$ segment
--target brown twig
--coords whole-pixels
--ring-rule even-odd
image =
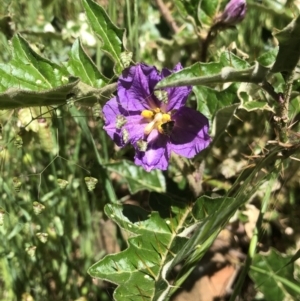
[[[208,49],[213,40],[215,39],[217,35],[217,31],[212,27],[209,31],[206,37],[202,42],[202,45],[200,59],[201,62],[206,62],[207,58],[207,55]]]
[[[172,31],[175,34],[179,32],[179,28],[176,23],[171,14],[169,10],[162,0],[155,0],[156,3],[162,16],[165,20],[169,27]]]

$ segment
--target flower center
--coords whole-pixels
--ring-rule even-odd
[[[164,134],[164,130],[162,126],[162,125],[171,121],[171,115],[168,113],[162,113],[160,109],[158,108],[157,108],[153,110],[143,110],[141,114],[143,117],[150,120],[148,124],[145,126],[144,133],[145,135],[149,135],[153,129],[156,129],[160,132],[158,133]]]

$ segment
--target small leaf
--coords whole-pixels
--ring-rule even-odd
[[[109,171],[118,173],[122,178],[125,178],[128,184],[130,192],[133,194],[141,190],[145,190],[160,192],[164,192],[166,188],[165,179],[161,171],[159,170],[154,170],[150,173],[146,172],[142,167],[138,166],[131,162],[126,160],[121,161],[116,163],[110,163],[105,165]]]
[[[199,2],[199,21],[200,19],[201,23],[206,24],[210,26],[212,24],[213,20],[217,13],[217,9],[219,8],[219,4],[220,0],[216,0],[204,1],[203,0]]]
[[[97,102],[93,105],[92,109],[93,115],[96,120],[99,120],[102,116],[102,110],[101,105]]]
[[[31,247],[26,247],[26,249],[25,250],[30,257],[34,257],[35,255],[36,250],[36,246],[29,246]]]
[[[19,149],[22,148],[23,144],[23,140],[21,136],[20,135],[16,135],[14,139],[14,145],[17,146],[15,147]]]
[[[127,68],[130,64],[132,60],[133,54],[134,53],[127,51],[125,51],[120,54],[120,58],[123,66],[123,68]]]
[[[66,65],[67,69],[72,75],[77,77],[81,79],[81,81],[91,86],[96,88],[100,88],[104,86],[108,82],[107,78],[103,76],[91,59],[84,50],[81,43],[78,38],[74,43],[71,50],[69,54],[69,59]]]
[[[216,13],[220,1],[218,0],[205,1],[193,0],[189,1],[175,0],[174,2],[177,7],[177,10],[183,15],[184,19],[185,19],[192,16],[198,25],[203,24],[210,26]]]
[[[274,64],[276,57],[278,53],[278,48],[275,48],[261,55],[257,60],[262,66],[269,67]]]
[[[293,275],[294,273],[294,268],[292,263],[291,265],[291,256],[284,256],[278,252],[274,249],[271,249],[269,253],[265,255],[257,254],[255,256],[252,263],[251,268],[249,275],[255,283],[257,288],[263,293],[266,300],[269,301],[282,301],[288,298],[292,300],[300,296],[300,283],[295,280]]]
[[[169,103],[168,102],[168,92],[164,90],[156,90],[155,89],[154,94],[157,98],[160,101],[165,104]]]
[[[67,180],[61,179],[57,179],[57,183],[60,188],[60,189],[64,190],[67,186],[69,183]]]
[[[37,233],[36,234],[37,238],[43,243],[46,243],[48,239],[48,235],[47,233],[43,233],[39,232]]]
[[[45,208],[45,206],[41,203],[35,201],[34,203],[33,201],[33,210],[35,214],[35,215],[39,215]]]
[[[13,177],[13,186],[16,193],[19,193],[21,188],[22,182],[21,182],[19,177]]]
[[[120,56],[123,48],[122,41],[125,30],[121,29],[114,25],[108,16],[104,9],[95,2],[91,0],[83,0],[83,5],[86,12],[87,17],[92,28],[102,42],[102,50],[109,55],[111,59],[115,62],[115,70],[117,74],[120,74],[123,68],[122,62]]]
[[[90,192],[94,190],[96,186],[97,182],[98,184],[98,179],[97,179],[93,177],[85,177],[84,179],[86,184],[88,188],[88,192],[89,190]]]

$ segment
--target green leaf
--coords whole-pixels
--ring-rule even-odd
[[[29,45],[25,39],[19,35],[16,35],[12,40],[12,59],[9,65],[0,64],[0,90],[3,91],[8,88],[14,87],[20,89],[24,89],[36,91],[45,90],[67,84],[69,75],[66,69],[50,61],[36,53]]]
[[[199,0],[184,1],[182,0],[175,0],[174,3],[176,6],[178,11],[182,16],[185,19],[189,17],[192,17],[199,25],[198,14],[199,4]]]
[[[227,51],[221,54],[219,62],[203,63],[199,62],[189,67],[183,69],[165,78],[156,85],[156,89],[167,87],[175,86],[198,85],[203,85],[213,87],[220,91],[220,86],[215,87],[217,84],[237,81],[237,82],[249,80],[249,82],[255,80],[259,82],[263,80],[268,70],[262,66],[256,65],[250,68],[248,63],[237,56]]]
[[[214,0],[206,1],[192,0],[188,1],[182,0],[175,0],[174,2],[180,14],[182,14],[185,19],[189,17],[192,17],[198,25],[204,25],[211,26],[218,9],[220,0]]]
[[[271,301],[280,301],[288,299],[294,299],[300,296],[300,283],[295,280],[293,275],[294,271],[293,263],[291,265],[291,260],[292,256],[284,256],[278,252],[274,249],[271,249],[269,254],[264,255],[258,254],[254,257],[251,268],[250,273],[249,272],[251,278],[255,283],[256,287],[263,293],[266,300]]]
[[[265,53],[260,56],[257,60],[262,66],[269,67],[274,64],[276,57],[278,53],[278,48],[274,48]]]
[[[119,301],[128,300],[142,301],[147,300],[168,300],[172,286],[167,280],[167,277],[174,259],[180,252],[182,255],[177,261],[183,260],[192,249],[182,253],[189,240],[189,235],[201,221],[210,217],[215,216],[220,209],[221,205],[226,203],[224,198],[213,199],[208,197],[199,198],[193,207],[184,201],[176,201],[165,195],[153,193],[150,196],[149,204],[151,208],[160,210],[151,213],[139,207],[131,205],[106,205],[105,212],[108,217],[112,219],[131,236],[128,241],[128,249],[117,254],[108,255],[91,267],[88,271],[92,277],[101,278],[119,285],[114,294],[114,298]],[[212,233],[208,231],[202,238],[206,240],[210,238]],[[216,227],[212,227],[211,231],[220,231],[219,225]],[[231,200],[227,198],[228,203]],[[207,243],[206,248],[209,247]]]
[[[33,51],[26,40],[18,34],[12,40],[12,58],[9,64],[0,64],[0,95],[0,109],[8,109],[33,106],[43,106],[66,103],[67,96],[73,88],[78,83],[78,79],[74,78],[70,78],[66,69],[50,61]]]
[[[10,88],[5,92],[0,94],[0,110],[9,109],[13,109],[26,107],[43,106],[59,105],[66,104],[68,96],[72,91],[79,81],[79,80],[72,78],[69,84],[65,85],[49,90],[45,90],[41,92],[22,90],[15,88]]]
[[[300,57],[300,16],[295,19],[282,30],[275,34],[275,36],[279,42],[279,51],[274,65],[271,71],[274,72],[281,72],[283,71],[292,72],[295,68],[299,61]]]
[[[248,102],[241,104],[240,108],[242,108],[249,112],[251,111],[260,110],[265,110],[273,112],[275,111],[270,107],[268,103],[264,101],[248,101]]]
[[[93,87],[98,88],[102,88],[109,80],[104,76],[101,73],[91,59],[84,50],[81,43],[78,38],[74,43],[71,50],[69,54],[69,59],[66,65],[68,71],[74,76],[79,77],[81,81]]]
[[[212,25],[213,20],[217,13],[221,0],[212,0],[208,1],[202,0],[199,4],[199,18],[201,23],[204,24],[208,25]]]
[[[186,263],[193,262],[195,263],[195,255],[199,261],[209,247],[212,242],[228,219],[235,211],[238,201],[233,199],[234,198],[226,197],[212,198],[207,196],[203,196],[198,198],[192,209],[192,215],[195,220],[188,229],[188,224],[186,224],[185,233],[194,232],[190,239],[179,251],[172,264],[173,268],[178,263],[188,256]],[[201,223],[197,225],[197,221],[201,221]],[[190,227],[190,232],[187,231]]]
[[[142,167],[136,165],[131,162],[126,160],[121,161],[116,163],[109,163],[104,166],[110,171],[118,173],[121,177],[125,179],[128,185],[130,192],[133,194],[141,190],[146,190],[160,192],[165,192],[166,188],[165,178],[160,170],[154,170],[150,173],[145,171]]]
[[[214,138],[212,142],[213,144],[217,143],[217,142],[220,137],[224,132],[226,130],[229,123],[231,119],[239,105],[240,104],[234,104],[229,106],[221,108],[216,114],[215,118],[214,127]]]
[[[120,59],[120,55],[123,50],[123,46],[122,41],[125,30],[119,28],[114,24],[112,22],[107,14],[104,9],[95,2],[91,0],[82,0],[85,11],[90,24],[93,30],[101,41],[102,45],[101,47],[104,52],[114,61],[115,65],[115,70],[116,74],[120,74],[123,68],[122,63]]]
[[[213,120],[214,117],[217,111],[224,107],[226,107],[232,104],[238,100],[237,95],[237,88],[235,85],[231,85],[226,89],[222,91],[217,91],[207,87],[201,86],[194,86],[193,88],[197,101],[197,109],[206,116],[209,120]]]

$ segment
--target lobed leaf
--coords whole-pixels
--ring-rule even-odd
[[[264,110],[273,112],[274,110],[269,106],[268,102],[264,101],[249,101],[245,103],[244,103],[239,107],[242,108],[249,112],[251,111]]]
[[[234,103],[238,100],[237,95],[236,97],[237,92],[237,88],[235,85],[231,85],[226,89],[222,91],[217,91],[213,89],[207,87],[201,86],[194,86],[193,88],[197,101],[197,109],[206,116],[209,120],[213,120],[215,115],[217,111]]]
[[[236,79],[240,82],[241,74],[244,78],[246,73],[249,77],[253,74],[253,69],[249,68],[249,63],[235,55],[231,53],[226,51],[221,54],[219,62],[215,62],[205,63],[199,62],[189,67],[183,69],[165,78],[157,84],[156,88],[161,88],[173,86],[200,85],[210,86],[213,87],[217,84],[235,81],[231,78],[228,76],[235,77],[235,71],[241,71],[236,74],[240,77]],[[217,88],[220,90],[220,87]]]
[[[110,172],[115,172],[125,179],[128,185],[129,189],[132,194],[145,189],[151,191],[161,192],[165,192],[166,188],[165,178],[160,170],[154,170],[150,173],[145,171],[142,167],[136,165],[127,160],[123,160],[119,162],[106,164],[105,166]]]
[[[213,22],[213,19],[216,17],[219,6],[221,1],[219,0],[203,1],[203,0],[199,2],[199,15],[198,17],[200,21],[201,19],[201,23],[211,26]]]
[[[78,38],[74,43],[71,50],[69,54],[69,59],[66,65],[68,71],[74,76],[80,78],[82,82],[96,88],[102,88],[109,80],[104,76],[101,73],[94,63],[84,50],[81,43]]]
[[[257,58],[257,60],[262,66],[269,67],[273,65],[276,59],[276,57],[278,54],[278,49],[277,47],[275,48],[270,50],[262,54],[261,56]]]
[[[120,55],[123,50],[123,46],[122,41],[125,30],[119,28],[112,22],[107,14],[103,8],[95,2],[91,0],[82,0],[85,11],[90,24],[93,30],[102,42],[102,50],[114,61],[115,65],[115,70],[116,74],[120,74],[122,70],[122,63],[120,57]]]
[[[178,10],[183,16],[186,20],[188,17],[192,17],[198,24],[203,26],[204,25],[211,26],[218,9],[220,0],[202,1],[197,0],[185,1],[179,0],[175,0],[174,2]]]
[[[12,38],[12,58],[9,64],[0,64],[0,93],[0,109],[9,109],[21,107],[38,106],[43,106],[66,103],[67,96],[78,82],[77,78],[70,78],[66,69],[52,62],[41,56],[33,50],[22,36],[17,35]]]
[[[177,261],[183,260],[194,249],[189,249],[188,252],[183,252],[189,240],[189,235],[200,222],[217,213],[220,209],[220,205],[224,203],[224,198],[213,199],[208,197],[199,198],[193,206],[182,201],[176,201],[167,196],[153,193],[155,194],[151,194],[149,204],[153,209],[158,211],[149,212],[139,207],[131,205],[123,205],[110,204],[106,205],[105,212],[109,218],[113,220],[131,236],[128,240],[128,248],[118,254],[108,255],[91,267],[88,271],[92,277],[100,278],[117,284],[118,286],[114,293],[115,300],[133,300],[137,301],[141,300],[167,300],[170,296],[171,286],[167,278],[169,274],[172,263],[179,253],[184,254]],[[211,231],[218,231],[221,229],[213,227]],[[210,237],[201,237],[207,239]]]

